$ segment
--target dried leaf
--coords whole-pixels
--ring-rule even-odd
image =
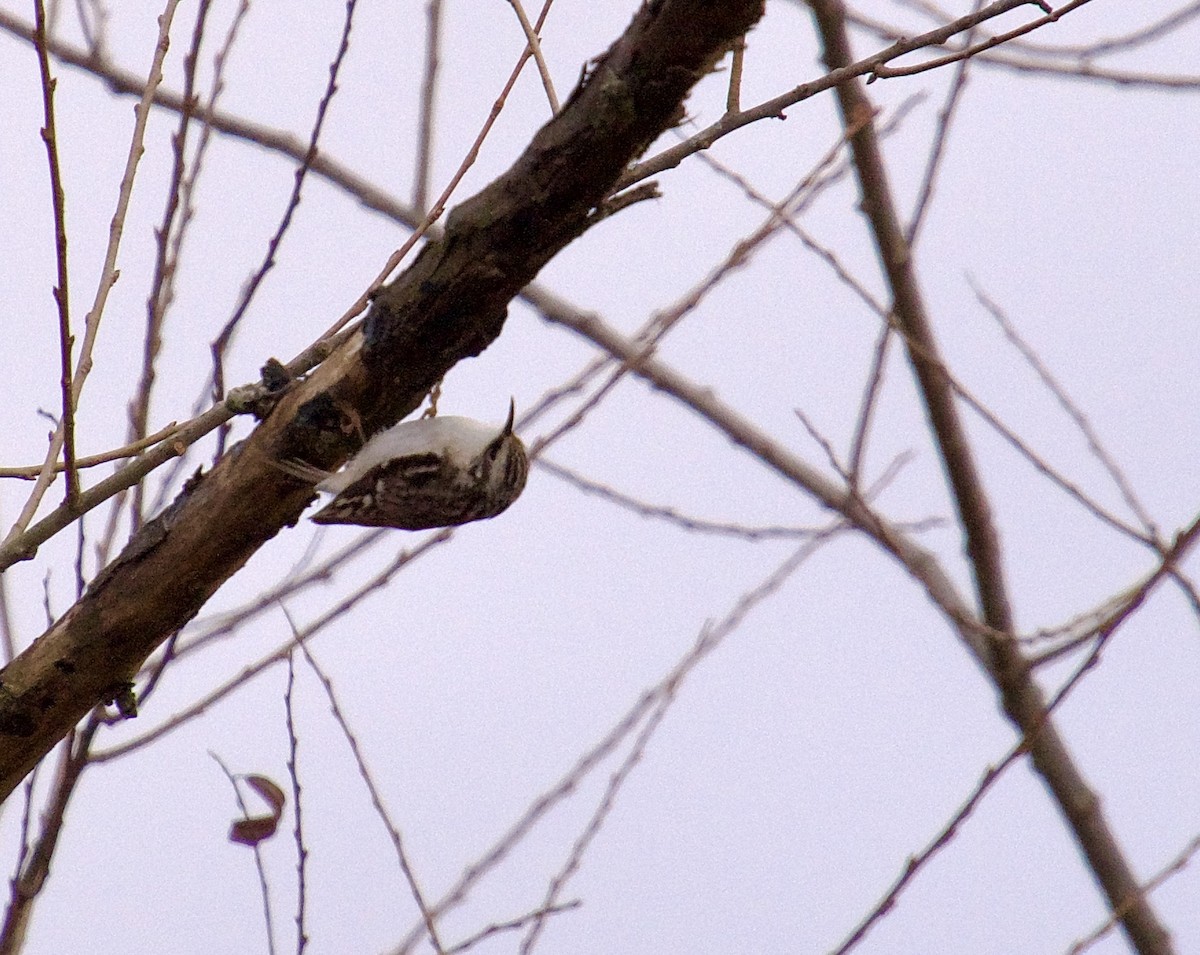
[[[255,846],[262,841],[274,835],[277,829],[279,816],[263,816],[237,820],[231,825],[229,838],[232,842],[244,845]]]
[[[277,818],[281,815],[283,807],[286,801],[286,797],[283,789],[266,776],[251,774],[244,777],[248,785],[266,801]]]
[[[233,842],[244,845],[255,846],[262,841],[274,835],[278,827],[286,800],[285,794],[281,787],[265,776],[251,774],[243,777],[248,785],[269,805],[270,815],[249,817],[234,821],[231,826],[229,838]]]

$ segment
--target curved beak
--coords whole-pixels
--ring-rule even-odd
[[[501,433],[503,435],[511,435],[513,431],[515,416],[515,398],[510,398],[510,408],[506,422]]]

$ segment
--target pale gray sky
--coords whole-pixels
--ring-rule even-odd
[[[542,952],[819,953],[835,948],[1015,741],[990,685],[915,583],[862,536],[841,535],[816,551],[691,673],[562,897],[583,904],[548,921]],[[1134,520],[1079,432],[976,300],[972,282],[997,304],[1092,423],[1167,540],[1196,516],[1200,468],[1200,351],[1196,303],[1200,87],[1176,91],[1034,75],[978,64],[972,69],[915,256],[945,358],[963,385],[1040,454],[1121,519]],[[523,498],[498,520],[462,528],[313,640],[429,895],[435,899],[714,625],[797,548],[796,540],[738,541],[642,517],[535,468]],[[36,907],[25,952],[266,952],[252,853],[225,840],[236,806],[216,762],[286,782],[285,671],[275,667],[157,744],[88,772],[74,801],[45,896]],[[656,353],[819,469],[830,467],[796,410],[846,455],[879,322],[818,258],[785,230],[712,291]],[[1179,591],[1164,585],[1115,638],[1056,719],[1140,877],[1156,874],[1200,832],[1197,618]],[[1062,952],[1106,920],[1104,903],[1039,780],[1021,763],[1007,772],[858,952]],[[808,498],[672,398],[628,377],[548,456],[627,495],[713,521],[811,527],[827,518]],[[53,246],[36,60],[30,45],[0,31],[0,284],[7,308],[0,465],[39,461],[59,392]],[[552,292],[629,334],[700,283],[765,214],[696,157],[658,178],[664,198],[630,208],[573,243],[538,279]],[[416,910],[316,678],[299,663],[297,708],[307,844],[309,952],[390,952],[417,922]],[[263,255],[292,185],[292,161],[253,144],[214,137],[167,329],[151,427],[188,418],[209,370],[209,345]],[[1060,626],[1133,585],[1155,565],[1147,550],[1099,523],[966,411],[1001,536],[1021,631]],[[267,357],[291,358],[355,301],[408,231],[315,177],[226,364],[229,383],[251,381]],[[321,152],[405,202],[410,195],[426,4],[360,4]],[[87,454],[124,443],[126,404],[138,372],[147,292],[176,116],[155,111],[79,427]],[[341,31],[344,4],[256,2],[230,55],[223,109],[305,138]],[[84,71],[55,63],[75,322],[92,302],[134,107]],[[870,480],[909,455],[876,503],[893,521],[946,520],[918,535],[967,595],[971,581],[939,465],[905,362],[893,351],[866,466]],[[456,170],[524,43],[509,3],[446,2],[433,190]],[[500,421],[510,396],[525,410],[596,356],[595,348],[515,303],[501,339],[447,377],[440,410]],[[446,944],[537,908],[633,740],[628,739],[440,924]],[[769,198],[780,200],[839,139],[832,97],[826,93],[724,139],[711,152]],[[139,718],[99,734],[100,750],[145,733],[288,638],[276,609],[172,669]],[[951,72],[945,69],[868,86],[884,122],[909,109],[884,146],[900,209],[911,210]],[[749,40],[742,105],[772,97],[822,73],[810,18],[800,5],[774,2]],[[560,97],[629,22],[635,2],[558,3],[542,37]],[[278,535],[204,610],[202,621],[255,599],[295,565],[351,543],[357,531],[301,524]],[[67,532],[4,576],[20,641],[44,630],[43,580],[54,617],[72,603],[75,535]],[[886,301],[852,178],[823,191],[797,222]],[[550,114],[531,64],[454,200],[460,202],[506,168]],[[1039,46],[1068,46],[1128,33],[1182,5],[1095,1],[1034,35]],[[424,535],[389,531],[330,582],[286,601],[297,621],[310,622]],[[1096,62],[1115,69],[1195,77],[1200,26],[1189,21],[1176,34]],[[113,63],[145,74],[159,5],[113,3],[106,33]],[[1181,953],[1200,950],[1200,878],[1192,865],[1152,896]],[[280,951],[292,950],[295,867],[290,794],[286,830],[264,845]],[[726,72],[692,95],[684,136],[721,115]],[[195,9],[185,3],[174,27],[166,84],[177,90]],[[12,870],[21,812],[16,796],[0,816],[4,869]],[[901,4],[875,3],[869,13],[916,33],[930,22]],[[202,82],[234,5],[214,4]],[[4,481],[0,493],[6,530],[28,487]],[[580,404],[577,395],[525,433],[535,439]],[[516,952],[522,934],[506,933],[475,950]],[[61,36],[80,42],[73,5],[62,5]],[[1050,693],[1082,658],[1042,673]],[[1118,933],[1088,951],[1128,952]],[[4,16],[29,18],[30,4],[3,3]],[[102,533],[104,510],[88,516],[89,534]],[[855,33],[859,56],[882,44]]]

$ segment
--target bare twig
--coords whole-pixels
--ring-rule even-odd
[[[1107,83],[1124,87],[1142,87],[1168,91],[1194,91],[1200,88],[1200,76],[1157,74],[1097,66],[1092,61],[1092,56],[1121,50],[1127,37],[1119,37],[1112,40],[1079,46],[1034,44],[1027,41],[1010,40],[1004,50],[978,53],[971,60],[984,67],[1039,74],[1058,78]],[[888,24],[860,13],[848,13],[847,19],[876,37],[890,41],[905,41],[908,35]],[[1146,36],[1146,41],[1167,35],[1194,17],[1200,10],[1200,4],[1193,3],[1181,11],[1182,16],[1177,21],[1170,17],[1169,30],[1154,30]],[[1138,34],[1142,31],[1135,31],[1127,36],[1134,40],[1129,47],[1140,45]],[[936,18],[944,23],[953,18],[943,12]],[[948,42],[937,45],[949,49],[953,48]]]
[[[18,561],[32,558],[40,545],[68,526],[82,514],[104,502],[119,492],[132,486],[164,462],[183,453],[189,445],[232,416],[233,412],[223,405],[212,409],[173,431],[168,437],[112,475],[82,492],[75,507],[60,506],[22,533],[9,536],[0,546],[0,572]]]
[[[178,127],[172,139],[173,160],[162,221],[156,232],[156,253],[144,333],[141,376],[128,408],[128,442],[137,442],[145,437],[148,425],[149,410],[156,378],[156,361],[161,348],[162,331],[167,311],[174,297],[174,280],[179,261],[179,252],[185,227],[191,216],[191,210],[183,189],[186,165],[186,147],[191,120],[197,64],[212,0],[203,0],[198,6],[189,49],[184,58],[184,111],[180,113]],[[139,483],[134,489],[129,508],[130,530],[137,531],[143,518],[144,487]],[[114,507],[110,513],[108,525],[100,546],[101,553],[108,553],[115,536],[121,507]],[[181,220],[176,235],[176,221],[180,215]]]
[[[735,523],[714,521],[688,516],[672,508],[658,505],[652,505],[620,492],[604,484],[594,481],[571,469],[548,460],[544,455],[537,458],[539,467],[574,486],[585,493],[600,497],[644,517],[664,520],[689,531],[733,537],[751,541],[770,539],[787,539],[808,538],[820,532],[819,528],[775,526],[753,527]]]
[[[288,598],[302,594],[312,587],[329,582],[341,568],[387,537],[385,530],[368,530],[303,573],[290,572],[276,585],[260,593],[250,602],[227,612],[195,622],[189,629],[197,632],[189,633],[176,652],[176,657],[184,658],[237,633],[239,629],[251,623],[269,611],[273,611]],[[313,549],[311,545],[302,560],[306,559]],[[319,535],[313,538],[313,544],[320,540]]]
[[[1023,743],[1017,743],[998,764],[988,767],[970,795],[921,851],[908,858],[901,873],[837,948],[832,950],[831,955],[846,955],[862,941],[873,926],[895,907],[900,896],[936,854],[948,846],[994,784],[1026,752]]]
[[[874,75],[885,64],[904,55],[929,47],[942,45],[951,38],[979,24],[1017,8],[1028,5],[1035,0],[997,0],[974,13],[960,18],[944,26],[915,37],[898,39],[885,49],[865,58],[831,70],[822,77],[796,87],[790,91],[735,114],[726,113],[721,119],[687,140],[631,167],[618,183],[618,188],[623,188],[677,166],[687,157],[710,146],[718,140],[739,128],[762,120],[781,118],[786,109],[855,77]],[[1037,24],[1043,27],[1047,21],[1043,17]],[[1065,9],[1055,14],[1055,19],[1065,13]]]
[[[372,803],[392,842],[400,866],[415,902],[422,916],[430,942],[438,955],[445,955],[436,923],[437,914],[427,903],[403,844],[402,836],[383,803],[383,799],[364,757],[360,746],[341,709],[331,680],[313,657],[307,645],[293,627],[297,645],[325,691],[332,714],[349,746],[360,776],[366,786]]]
[[[545,926],[547,915],[552,911],[570,879],[578,870],[589,847],[599,833],[615,805],[620,791],[643,758],[647,747],[669,711],[674,700],[678,684],[670,684],[664,688],[655,707],[643,724],[624,759],[610,776],[600,800],[584,827],[573,843],[567,859],[551,880],[543,899],[541,911],[545,913],[534,918],[519,948],[520,955],[531,955]],[[701,641],[708,635],[702,632]]]
[[[251,842],[250,847],[254,853],[256,869],[258,876],[264,919],[267,945],[269,955],[275,955],[274,927],[268,880],[260,842]],[[245,819],[251,818],[251,814],[237,782],[237,777],[227,766],[218,754],[210,750],[209,755],[217,764],[229,781],[239,807]]]
[[[1157,540],[1159,533],[1157,525],[1140,501],[1132,486],[1116,462],[1103,446],[1098,435],[1087,418],[1067,393],[1044,363],[1024,340],[1001,308],[987,296],[974,280],[968,277],[978,302],[997,323],[1005,336],[1036,374],[1083,436],[1091,453],[1109,475],[1132,513],[1141,524],[1146,536]]]
[[[1024,736],[1035,768],[1047,785],[1113,908],[1124,903],[1137,883],[1095,797],[1051,721],[1044,696],[1032,677],[1018,644],[1013,641],[1014,626],[999,543],[987,494],[957,410],[915,272],[911,251],[900,227],[879,145],[872,126],[868,122],[852,140],[865,213],[894,298],[896,321],[904,332],[909,356],[957,505],[984,623],[998,636],[988,641],[983,661],[1000,694],[1005,711]],[[833,72],[852,62],[841,0],[812,0],[811,5],[824,43],[826,64]],[[1141,954],[1170,952],[1169,937],[1152,909],[1144,901],[1123,914],[1123,928]],[[873,110],[858,81],[851,78],[837,88],[843,122],[848,126]],[[1079,6],[1068,4],[1063,11]]]
[[[452,530],[444,529],[428,537],[414,548],[403,550],[388,564],[302,630],[298,637],[294,637],[250,665],[174,715],[165,723],[134,738],[95,753],[93,762],[107,762],[149,745],[189,723],[235,690],[282,662],[297,648],[301,639],[308,640],[345,615],[348,610],[357,605],[368,595],[383,589],[400,570],[429,551],[449,541],[453,536]]]
[[[749,262],[754,254],[785,227],[794,227],[793,221],[837,175],[830,171],[846,141],[844,134],[818,161],[781,203],[763,202],[768,214],[759,227],[735,244],[729,252],[704,278],[672,305],[655,313],[638,333],[636,339],[641,347],[641,354],[649,356],[672,328],[689,315],[695,312],[714,289]],[[585,416],[599,404],[629,372],[632,366],[626,361],[611,372],[605,382],[564,421],[531,447],[531,453],[535,455],[550,442],[558,440],[581,423]]]
[[[285,210],[275,231],[270,240],[260,267],[243,287],[237,306],[211,346],[213,366],[213,400],[218,403],[225,398],[223,363],[224,354],[253,299],[269,271],[274,267],[277,254],[299,204],[304,185],[318,149],[318,145],[329,107],[338,88],[337,81],[342,65],[349,50],[349,42],[357,0],[345,0],[345,17],[337,51],[329,69],[329,78],[316,112],[303,161],[295,172],[293,187]],[[214,461],[223,455],[229,427],[223,422],[218,431]]]
[[[92,307],[85,319],[84,334],[71,385],[71,404],[77,409],[82,389],[93,364],[93,350],[108,294],[118,277],[116,262],[137,168],[144,149],[145,132],[155,92],[162,81],[162,69],[169,43],[169,32],[179,0],[167,0],[164,12],[160,15],[158,39],[151,67],[135,115],[135,124],[115,211],[110,224],[109,237],[101,275]],[[28,499],[0,549],[7,550],[24,534],[52,480],[54,464],[63,446],[65,435],[64,422],[60,423],[51,440],[42,470]],[[84,506],[78,496],[72,511]]]
[[[1139,585],[1128,591],[1096,629],[1094,636],[1095,644],[1087,657],[1065,681],[1051,699],[1051,708],[1056,707],[1069,694],[1088,672],[1098,665],[1102,652],[1120,627],[1142,606],[1159,583],[1171,576],[1178,563],[1200,543],[1200,515],[1189,526],[1179,532],[1171,546],[1163,555],[1159,565]]]
[[[375,293],[421,239],[431,231],[461,181],[477,159],[483,144],[500,115],[525,64],[532,55],[530,47],[526,45],[465,157],[432,207],[423,215],[417,214],[413,232],[400,248],[391,254],[380,272],[360,297],[322,336],[321,341],[338,332],[365,309]],[[547,1],[533,29],[540,30],[548,13],[550,0]]]
[[[561,107],[540,44],[539,33],[553,0],[547,0],[540,15],[537,28],[530,22],[526,14],[521,0],[508,0],[516,14],[527,39],[527,49],[531,52],[537,66],[552,113],[558,113]]]
[[[599,741],[580,756],[573,767],[550,788],[541,794],[492,846],[461,875],[458,881],[433,909],[440,916],[465,900],[473,886],[511,852],[546,814],[577,789],[582,780],[601,764],[640,726],[661,720],[660,708],[664,707],[694,670],[734,632],[757,606],[775,594],[802,565],[827,542],[846,528],[842,522],[836,521],[827,526],[824,533],[801,545],[755,587],[740,596],[726,615],[716,623],[702,626],[694,643],[659,681],[644,692]],[[588,831],[593,834],[611,804],[611,799],[629,774],[627,770],[601,800]],[[421,939],[421,929],[412,929],[393,951],[393,955],[406,955]],[[650,736],[639,732],[640,744],[636,740],[624,764],[631,770]],[[582,849],[590,837],[585,833]]]
[[[75,459],[75,465],[78,471],[119,460],[129,458],[171,437],[180,430],[178,423],[172,422],[159,431],[116,449],[82,457]],[[31,480],[36,479],[41,470],[41,465],[28,465],[30,466],[0,467],[0,480],[5,478]],[[61,463],[56,463],[55,471],[61,471],[65,466]]]
[[[46,806],[43,810],[39,834],[11,886],[11,896],[0,932],[0,955],[15,955],[23,949],[25,934],[34,904],[40,895],[50,872],[51,863],[65,824],[66,809],[77,788],[83,773],[90,763],[90,748],[100,722],[94,713],[83,725],[69,734],[61,745],[61,753]]]
[[[74,508],[79,492],[75,455],[75,406],[72,377],[72,354],[74,341],[70,326],[69,274],[67,263],[67,237],[65,217],[65,199],[58,153],[57,131],[54,108],[54,92],[57,81],[51,77],[48,53],[44,3],[40,0],[35,1],[36,30],[35,45],[39,66],[43,102],[44,124],[41,133],[47,152],[55,233],[57,277],[53,295],[57,308],[59,325],[61,413],[61,426],[63,433],[63,468],[66,474],[65,502]]]
[[[481,942],[500,934],[517,930],[525,927],[536,918],[556,915],[579,908],[581,903],[578,899],[547,908],[540,908],[517,918],[501,923],[494,923],[489,925],[448,949],[446,955],[459,955]]]
[[[425,211],[429,182],[432,171],[435,100],[441,41],[442,0],[428,0],[426,11],[427,21],[425,43],[425,62],[420,101],[412,207],[418,211]]]
[[[860,487],[872,421],[882,388],[890,344],[893,338],[893,327],[886,321],[881,325],[872,357],[872,361],[863,390],[848,459],[849,481],[852,488]]]
[[[1052,10],[1047,0],[1025,0],[1042,9],[1046,15],[1007,32],[989,38],[976,44],[966,46],[961,50],[908,67],[892,67],[882,63],[873,71],[868,83],[880,78],[891,78],[914,75],[931,70],[972,57],[1017,38],[1058,20],[1064,15],[1091,1],[1089,0],[1073,0],[1056,10]]]
[[[745,37],[741,37],[735,43],[732,50],[729,80],[726,97],[726,112],[731,113],[737,113],[740,109],[741,86],[742,82],[746,44]]]
[[[939,113],[930,152],[925,165],[925,171],[906,233],[906,240],[910,246],[915,246],[925,214],[929,207],[935,182],[947,144],[949,130],[958,106],[961,102],[966,87],[970,58],[959,62],[953,74],[943,107]],[[970,46],[976,31],[974,27],[964,36],[964,44]],[[982,0],[975,0],[972,10],[976,13],[982,4]]]
[[[934,855],[949,844],[962,825],[978,806],[987,791],[1027,750],[1027,741],[1023,739],[997,764],[988,768],[980,782],[964,803],[921,852],[908,858],[902,873],[883,896],[835,951],[835,955],[843,955],[857,945],[876,922],[894,908],[900,894]],[[1091,636],[1099,638],[1093,652],[1052,698],[1047,706],[1047,715],[1058,708],[1087,671],[1095,666],[1102,646],[1145,600],[1155,585],[1167,576],[1170,568],[1194,545],[1200,533],[1200,518],[1178,536],[1173,553],[1139,586],[1128,593],[1102,623],[1093,628]],[[1150,889],[1161,882],[1170,872],[1177,871],[1177,865],[1173,864],[1162,874],[1115,909],[1110,920],[1086,944],[1108,932],[1138,899],[1143,899]]]
[[[1145,897],[1163,885],[1173,876],[1183,871],[1200,852],[1200,836],[1196,836],[1171,860],[1140,886],[1138,898]],[[1108,919],[1087,936],[1079,940],[1071,946],[1065,955],[1080,955],[1098,942],[1120,925],[1121,911],[1117,911]],[[1130,905],[1135,899],[1129,899]]]
[[[288,737],[288,773],[292,786],[292,801],[294,817],[293,835],[297,853],[297,905],[295,919],[297,934],[296,955],[302,955],[307,946],[306,914],[307,866],[308,851],[305,843],[302,816],[301,786],[298,774],[298,736],[295,723],[294,704],[295,674],[294,653],[287,656],[287,679],[285,691],[285,720]],[[294,624],[292,628],[296,635]]]
[[[1082,59],[1092,59],[1120,52],[1126,52],[1169,35],[1200,14],[1200,4],[1194,0],[1179,9],[1145,25],[1111,38],[1082,44],[1049,44],[1017,40],[1010,45],[1014,48],[1049,57],[1076,57]],[[945,23],[955,18],[947,11],[929,0],[901,0],[905,5],[922,12],[938,23]],[[855,17],[856,23],[863,18]]]
[[[1097,82],[1128,89],[1148,89],[1162,91],[1193,92],[1200,91],[1200,75],[1171,75],[1098,67],[1087,62],[1071,63],[1046,63],[1010,54],[982,54],[975,59],[979,64],[1013,72],[1037,74],[1057,78]]]
[[[29,529],[15,536],[11,534],[0,546],[0,573],[15,562],[32,558],[41,544],[48,540],[84,513],[138,482],[163,463],[183,455],[191,445],[237,414],[245,413],[255,400],[268,393],[268,389],[261,382],[242,386],[231,391],[227,400],[170,431],[169,436],[114,474],[82,493],[75,509],[61,505]],[[284,366],[289,376],[295,378],[312,369],[355,332],[351,329],[334,337],[319,340],[308,347]]]
[[[10,577],[0,574],[0,651],[3,655],[0,665],[7,664],[16,654],[16,637],[9,603],[8,588]]]

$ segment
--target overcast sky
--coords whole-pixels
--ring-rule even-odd
[[[688,675],[560,898],[582,904],[550,918],[538,946],[544,952],[826,952],[840,943],[1016,741],[988,681],[911,577],[862,535],[842,533],[814,548]],[[1197,334],[1200,80],[1178,90],[1028,73],[977,62],[968,75],[914,259],[948,366],[979,402],[1092,499],[1130,523],[1137,520],[1080,431],[975,295],[995,303],[1090,422],[1166,541],[1197,515],[1200,483],[1200,338]],[[438,899],[653,686],[801,547],[800,536],[747,540],[644,516],[535,466],[522,499],[496,520],[461,528],[311,639],[430,899]],[[284,832],[263,845],[280,951],[294,950],[295,866],[282,666],[274,666],[155,744],[86,771],[24,951],[266,952],[254,857],[226,839],[237,805],[212,751],[235,773],[263,773],[289,790]],[[704,296],[655,354],[815,467],[836,475],[802,418],[845,460],[880,321],[797,234],[783,230]],[[1200,834],[1198,619],[1181,591],[1164,584],[1121,630],[1056,715],[1060,729],[1141,879],[1160,872]],[[1018,761],[861,944],[860,952],[1062,952],[1106,921],[1107,908],[1042,783]],[[643,503],[742,527],[822,528],[830,515],[680,402],[628,375],[546,457]],[[36,57],[27,42],[0,31],[0,283],[6,307],[0,466],[40,463],[59,397],[54,251]],[[767,215],[737,182],[694,157],[658,178],[661,193],[589,231],[542,271],[539,285],[628,335],[697,287]],[[391,952],[418,922],[417,911],[319,681],[299,658],[295,704],[308,861],[310,952]],[[190,418],[210,372],[209,346],[263,257],[294,182],[291,159],[240,138],[213,136],[165,334],[150,428]],[[1154,555],[1070,500],[977,415],[964,411],[1002,539],[1018,628],[1027,635],[1089,613],[1154,570]],[[313,175],[278,256],[228,354],[226,381],[252,382],[266,358],[290,359],[345,312],[410,232],[345,189]],[[404,203],[411,199],[426,20],[424,2],[360,3],[320,151]],[[154,111],[78,429],[84,454],[124,444],[177,116]],[[345,4],[255,2],[227,59],[223,111],[306,139],[339,39]],[[79,327],[93,298],[133,123],[133,102],[85,71],[53,61],[69,229],[72,308]],[[875,504],[932,552],[973,603],[961,535],[906,361],[892,349],[865,467],[869,482],[891,475]],[[438,193],[460,164],[525,42],[509,3],[448,0],[444,11],[431,191]],[[446,945],[537,908],[631,749],[640,722],[439,925]],[[446,377],[439,410],[502,422],[511,396],[524,412],[600,354],[594,346],[516,302],[500,339]],[[774,202],[784,198],[839,142],[835,101],[826,93],[719,141],[710,154]],[[274,607],[173,666],[139,717],[98,734],[100,752],[142,736],[289,639],[288,620]],[[897,121],[884,146],[900,210],[912,210],[952,70],[871,83],[880,123]],[[741,104],[752,105],[822,75],[811,19],[801,4],[774,2],[749,39]],[[353,527],[319,531],[306,521],[281,533],[215,596],[185,639],[358,538]],[[558,2],[542,34],[546,60],[561,99],[631,19],[634,1]],[[4,575],[9,609],[22,647],[73,602],[76,535],[68,531]],[[839,177],[795,221],[887,304],[852,178]],[[506,170],[550,112],[530,63],[451,206]],[[1071,47],[1133,32],[1183,4],[1094,0],[1031,38],[1042,47]],[[303,626],[430,535],[388,531],[329,579],[285,600]],[[1196,80],[1200,25],[1189,19],[1173,32],[1096,61],[1099,67]],[[111,63],[145,76],[156,36],[156,3],[112,3],[105,36]],[[1200,950],[1200,878],[1190,866],[1151,897],[1181,952]],[[720,117],[729,73],[721,71],[693,93],[686,122],[652,153]],[[165,85],[178,91],[195,9],[185,2],[175,19]],[[913,35],[932,22],[900,3],[872,3],[868,13]],[[6,871],[17,857],[20,796],[0,816]],[[525,429],[527,442],[549,432],[587,399],[583,391]],[[200,87],[234,10],[214,3]],[[7,530],[29,486],[2,481],[0,509]],[[1040,672],[1049,694],[1084,660],[1078,653]],[[73,4],[61,5],[59,36],[83,43]],[[475,950],[516,952],[523,933],[507,932]],[[4,1],[4,18],[29,19],[32,5]],[[89,541],[103,536],[106,509],[87,518]],[[1112,932],[1089,952],[1129,951]],[[1037,15],[1032,5],[1000,21],[1010,28]],[[212,441],[199,447],[187,471],[211,461]],[[858,56],[884,44],[858,31]]]

